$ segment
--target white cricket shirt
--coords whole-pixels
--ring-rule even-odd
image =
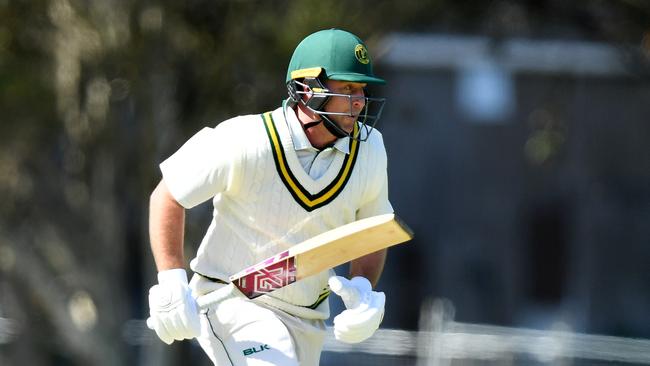
[[[279,108],[274,111],[260,115],[242,116],[227,120],[212,128],[204,128],[191,138],[175,153],[160,165],[164,180],[174,198],[188,209],[209,199],[213,200],[214,209],[212,221],[190,266],[195,272],[214,278],[227,280],[230,275],[316,235],[359,219],[392,212],[387,192],[386,154],[381,134],[376,129],[364,143],[346,138],[338,140],[325,160],[315,167],[318,157],[304,167],[295,144],[302,130],[291,130],[284,116],[296,118],[293,110]],[[332,271],[326,271],[255,299],[293,314],[307,318],[324,319],[329,317],[329,309],[325,300],[329,292],[327,281]],[[335,146],[340,142],[346,145],[348,154]]]

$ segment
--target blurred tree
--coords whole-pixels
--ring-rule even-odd
[[[294,46],[306,35],[320,28],[335,27],[350,29],[376,47],[381,36],[392,31],[429,31],[486,34],[496,36],[566,36],[613,41],[634,45],[648,39],[650,7],[644,0],[563,2],[558,0],[521,3],[513,1],[423,1],[351,0],[262,1],[152,0],[146,1],[0,0],[0,196],[0,282],[2,289],[0,316],[18,320],[19,327],[13,344],[0,352],[0,364],[115,365],[133,364],[136,356],[123,341],[122,326],[127,319],[146,317],[146,290],[155,277],[146,234],[148,195],[160,177],[156,166],[198,128],[241,113],[256,113],[274,108],[284,96],[284,70]],[[188,251],[192,251],[202,228],[196,228],[188,234]]]

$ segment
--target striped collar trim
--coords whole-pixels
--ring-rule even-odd
[[[344,188],[351,175],[358,155],[359,145],[359,141],[353,139],[349,139],[349,153],[345,157],[341,167],[337,175],[329,185],[319,192],[312,194],[302,186],[289,167],[277,128],[270,111],[262,115],[263,122],[269,139],[277,171],[285,186],[293,197],[305,210],[309,212],[328,204],[337,197]],[[358,127],[355,124],[355,132]]]
[[[287,105],[283,105],[285,118],[292,138],[295,150],[301,150],[310,149],[317,151],[312,145],[305,133],[302,125],[298,119],[294,110]],[[349,137],[338,138],[332,147],[333,148],[345,154],[349,154]]]

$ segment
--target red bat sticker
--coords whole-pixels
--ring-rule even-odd
[[[253,266],[246,270],[246,275],[234,281],[235,286],[245,295],[249,298],[255,298],[262,295],[283,287],[296,281],[296,271],[294,257],[287,258],[288,250],[257,265]]]

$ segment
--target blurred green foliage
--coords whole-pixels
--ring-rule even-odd
[[[643,0],[595,1],[485,1],[289,0],[86,1],[80,0],[0,0],[0,205],[0,252],[15,259],[0,267],[0,283],[4,284],[0,301],[0,317],[8,314],[24,324],[17,346],[0,358],[0,365],[17,360],[30,365],[48,364],[53,359],[69,365],[125,365],[131,362],[125,345],[120,342],[124,320],[144,316],[145,289],[153,277],[146,230],[148,195],[160,177],[156,165],[199,128],[242,113],[258,113],[276,107],[285,96],[284,73],[293,48],[305,36],[321,28],[338,27],[352,31],[366,40],[372,53],[381,59],[380,38],[392,32],[439,32],[477,34],[499,37],[565,37],[605,40],[637,45],[650,33],[650,4]],[[94,305],[99,318],[75,323],[80,314],[91,314]]]

